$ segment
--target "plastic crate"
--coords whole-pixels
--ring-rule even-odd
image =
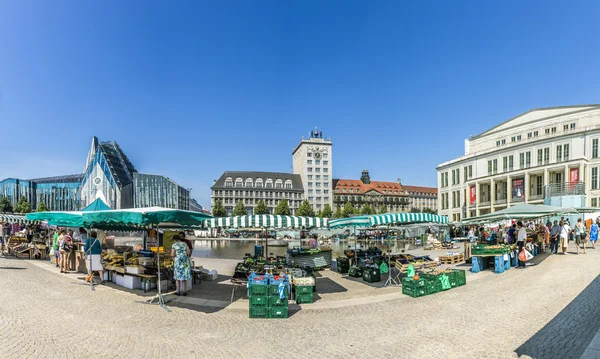
[[[309,294],[296,294],[295,299],[297,304],[312,303],[313,303],[314,299],[313,294],[311,293]]]
[[[297,286],[296,285],[295,290],[296,295],[301,294],[312,294],[313,292],[313,286]]]
[[[268,296],[250,296],[249,299],[250,306],[267,306],[268,304]]]
[[[353,267],[349,268],[348,275],[352,277],[362,277],[363,271],[362,267],[354,266]]]
[[[416,281],[413,278],[409,277],[405,277],[403,278],[402,279],[402,287],[414,288],[425,287],[426,283],[426,279],[422,278]]]
[[[363,272],[363,280],[366,282],[371,283],[378,282],[381,280],[380,273],[379,269],[370,268],[366,268]]]
[[[457,285],[458,286],[466,285],[466,271],[464,270],[454,270],[456,279]]]
[[[268,318],[269,316],[269,311],[267,307],[254,307],[250,306],[249,311],[249,318]]]
[[[268,318],[277,319],[289,318],[289,313],[287,305],[283,307],[272,307],[268,309]]]
[[[266,276],[259,276],[253,273],[248,277],[248,284],[265,285],[269,284],[268,283],[268,277]]]
[[[254,296],[267,296],[269,292],[269,288],[267,285],[261,284],[249,284],[248,289],[248,295],[249,297]]]
[[[268,287],[268,291],[267,295],[272,296],[279,296],[279,285],[269,285]],[[287,298],[289,298],[290,288],[289,282],[288,284],[287,282],[284,288],[284,296]]]
[[[441,291],[442,290],[441,283],[439,280],[428,280],[425,287],[426,293],[428,295],[437,293]]]
[[[402,289],[402,294],[410,296],[414,298],[423,296],[427,295],[426,287],[425,286],[421,287],[407,287],[403,286]]]
[[[287,307],[289,302],[287,297],[283,299],[282,299],[278,296],[269,296],[268,299],[268,306],[271,307],[280,307],[284,306]]]

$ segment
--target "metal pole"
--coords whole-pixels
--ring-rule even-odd
[[[157,242],[157,278],[158,282],[157,284],[158,294],[147,304],[154,304],[154,301],[156,298],[158,306],[159,305],[168,312],[170,312],[169,308],[166,306],[166,302],[162,294],[161,281],[160,257],[160,242],[159,238],[158,225],[155,225],[156,230]],[[164,237],[163,242],[164,244]]]

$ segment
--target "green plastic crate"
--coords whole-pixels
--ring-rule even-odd
[[[248,290],[248,295],[251,296],[264,296],[268,295],[268,285],[254,284],[250,284]]]
[[[313,292],[313,286],[297,286],[296,285],[295,290],[296,295],[301,294],[312,294]]]
[[[464,270],[455,270],[454,269],[457,286],[461,286],[466,285],[466,271]]]
[[[425,285],[426,294],[429,295],[437,293],[441,291],[442,290],[440,281],[438,280],[428,280],[426,286]]]
[[[262,307],[254,307],[250,306],[249,311],[249,318],[268,318],[269,316],[269,311],[267,307],[266,306]]]
[[[265,306],[265,308],[268,304],[268,297],[266,296],[250,296],[249,298],[249,302],[250,306]]]
[[[287,306],[283,307],[273,307],[268,309],[268,318],[279,319],[287,318],[289,317],[289,313],[288,308]]]
[[[268,306],[271,307],[280,307],[284,306],[287,307],[288,305],[288,298],[280,299],[280,297],[278,296],[269,296],[268,302]]]
[[[426,283],[426,279],[422,278],[416,281],[412,279],[414,278],[409,277],[406,277],[402,278],[402,287],[414,288],[425,287]]]
[[[268,295],[271,296],[279,296],[279,285],[269,285],[268,288]],[[284,294],[286,298],[289,298],[289,290],[287,284],[284,288]]]
[[[296,294],[296,295],[295,299],[297,304],[312,303],[313,303],[314,300],[312,292],[311,293],[301,294]]]
[[[402,289],[402,294],[410,296],[414,298],[423,296],[427,295],[427,291],[425,286],[421,287],[407,287],[403,286]]]

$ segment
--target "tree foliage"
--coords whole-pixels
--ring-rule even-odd
[[[424,207],[422,211],[423,213],[427,213],[437,215],[437,210],[432,209],[427,207]]]
[[[256,207],[254,209],[254,214],[256,215],[260,215],[269,214],[269,210],[267,206],[264,201],[264,200],[260,199]]]
[[[333,215],[331,207],[329,204],[325,204],[321,212],[321,216],[319,217],[326,218],[331,218]]]
[[[227,215],[227,213],[225,209],[221,200],[216,200],[213,207],[212,211],[212,215],[215,217],[226,217]]]
[[[372,207],[371,205],[367,203],[368,204],[363,205],[361,209],[361,214],[366,215],[371,215],[376,213],[376,212]]]
[[[289,206],[288,201],[284,199],[281,199],[278,204],[274,211],[274,214],[277,215],[290,215],[291,213]]]
[[[354,208],[350,202],[346,202],[346,203],[343,208],[342,212],[342,216],[345,218],[351,217],[354,213]]]
[[[17,204],[14,209],[15,212],[18,213],[30,213],[31,211],[31,206],[30,204],[24,196],[21,196]]]
[[[243,200],[239,200],[236,205],[233,212],[233,216],[244,216],[248,214],[247,210],[242,201]]]
[[[47,205],[43,202],[40,202],[37,207],[36,212],[47,212],[51,210],[46,206]]]
[[[300,205],[296,211],[296,215],[299,216],[314,217],[315,215],[314,209],[312,207],[306,198]]]
[[[379,210],[378,211],[379,214],[384,214],[388,213],[388,210],[386,205],[382,203],[380,206]]]
[[[421,211],[420,209],[415,207],[411,207],[410,210],[411,213],[420,213]]]
[[[333,218],[343,218],[343,214],[342,209],[339,205],[337,207],[336,205],[336,210],[334,214],[333,213]]]
[[[5,197],[4,196],[0,198],[0,212],[11,213],[13,212],[13,207],[9,200]]]

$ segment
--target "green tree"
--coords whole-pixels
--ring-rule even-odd
[[[47,212],[51,210],[46,206],[47,205],[43,202],[40,202],[37,207],[36,212]]]
[[[247,210],[242,201],[243,200],[239,200],[235,207],[233,212],[233,216],[244,216],[248,214]]]
[[[260,215],[269,214],[269,210],[264,201],[264,200],[260,199],[256,207],[254,209],[254,214],[256,215]]]
[[[384,214],[388,213],[388,210],[386,205],[385,204],[381,204],[379,210],[379,214]]]
[[[363,205],[361,209],[361,214],[366,215],[368,215],[375,214],[375,210],[371,207],[371,205],[367,203],[368,204]]]
[[[284,199],[281,199],[278,204],[274,211],[274,214],[277,215],[290,215],[291,213],[289,206],[288,201]]]
[[[325,204],[321,212],[321,217],[324,218],[331,218],[333,215],[331,207],[329,204]]]
[[[0,198],[0,212],[11,213],[13,212],[13,207],[9,200],[5,197],[4,196]]]
[[[354,208],[350,202],[346,202],[346,203],[343,208],[342,212],[342,216],[345,218],[347,218],[353,215],[354,213]]]
[[[323,218],[322,214],[322,210],[318,210],[316,214],[316,217]]]
[[[300,205],[296,211],[296,215],[299,216],[314,217],[315,215],[314,209],[312,207],[306,198]]]
[[[411,207],[410,210],[411,213],[420,213],[421,211],[420,209],[415,207]]]
[[[342,209],[339,205],[337,207],[336,205],[336,210],[334,214],[333,213],[333,218],[343,218],[343,214]]]
[[[31,211],[31,206],[27,200],[24,196],[21,196],[17,204],[14,209],[16,213],[30,213]]]
[[[221,200],[216,200],[213,207],[212,211],[212,215],[215,217],[226,217],[227,215],[227,213],[225,209]]]
[[[411,203],[407,198],[401,198],[398,204],[401,208],[403,212],[404,210],[404,209],[408,207]]]
[[[422,212],[425,213],[427,213],[436,215],[437,213],[437,211],[433,209],[426,207],[424,207]]]

